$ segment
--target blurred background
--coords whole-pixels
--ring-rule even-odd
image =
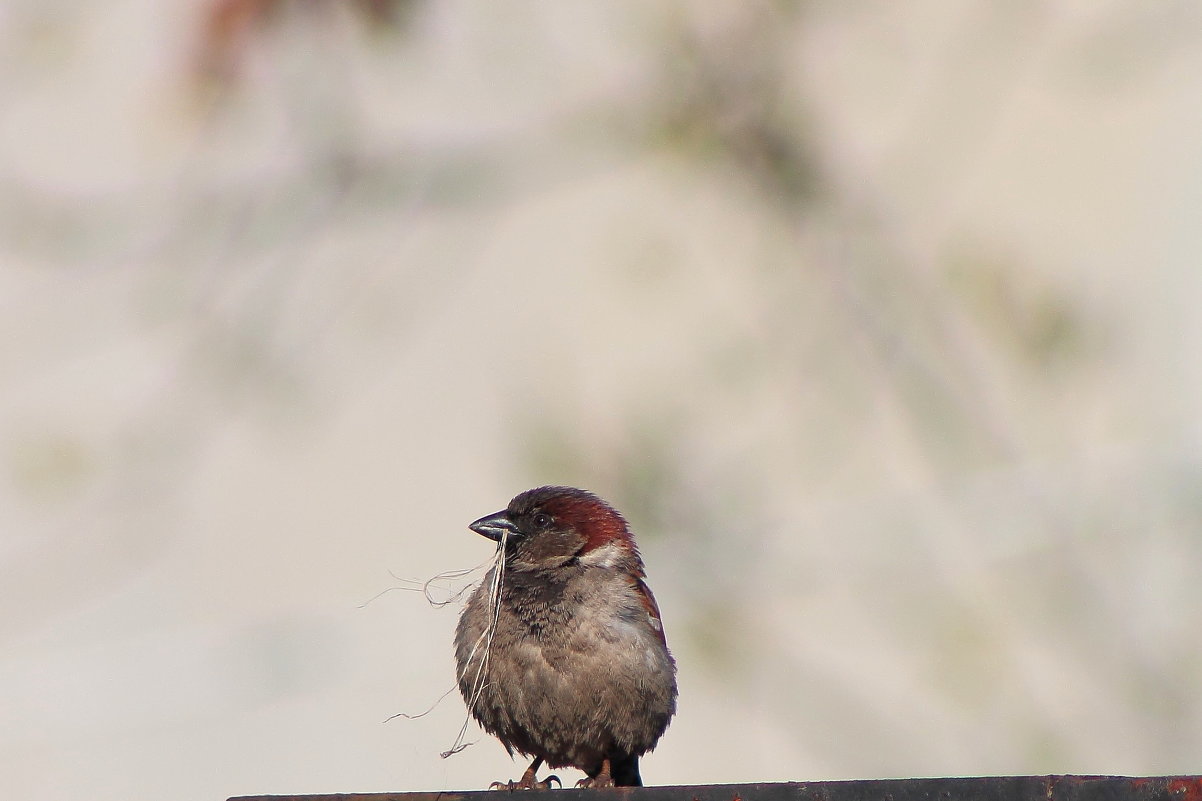
[[[488,560],[492,549],[465,525],[538,483],[583,485],[610,500],[634,522],[680,670],[680,713],[642,772],[650,784],[1023,773],[1188,773],[1202,771],[1202,269],[1202,6],[1191,0],[1013,2],[476,3],[416,0],[192,0],[186,3],[6,0],[0,14],[0,789],[7,798],[222,799],[231,794],[472,789],[522,772],[490,737],[445,760],[465,713],[457,694],[414,721],[454,683],[450,640],[458,610],[397,589]]]

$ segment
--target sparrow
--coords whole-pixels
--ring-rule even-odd
[[[491,785],[503,789],[548,789],[556,775],[539,782],[535,774],[544,763],[553,768],[574,767],[585,772],[577,787],[642,786],[638,757],[654,748],[675,713],[677,694],[675,662],[668,649],[658,607],[645,579],[644,566],[627,522],[613,507],[590,492],[570,487],[544,486],[516,495],[505,510],[475,520],[468,528],[497,542],[503,553],[464,606],[455,635],[458,687],[471,714],[484,730],[496,736],[511,756],[515,751],[534,759],[520,780]]]

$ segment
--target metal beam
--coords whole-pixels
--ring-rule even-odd
[[[593,790],[564,788],[545,791],[467,791],[237,796],[228,801],[497,801],[541,798],[545,801],[603,801],[621,798],[625,801],[1202,801],[1202,776],[1113,777],[1109,776],[1053,775],[967,778],[937,778],[671,786]]]

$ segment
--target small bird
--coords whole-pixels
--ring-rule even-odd
[[[475,520],[468,528],[503,545],[504,553],[466,603],[455,636],[458,686],[472,716],[508,750],[534,758],[520,780],[491,785],[503,789],[548,789],[556,776],[538,782],[535,774],[544,763],[553,768],[576,767],[586,772],[579,787],[642,786],[638,757],[654,748],[676,710],[675,663],[667,647],[658,607],[645,581],[644,566],[627,523],[614,508],[590,492],[570,487],[544,486],[516,495],[505,510]]]

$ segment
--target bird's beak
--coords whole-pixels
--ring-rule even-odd
[[[515,525],[509,518],[506,510],[498,512],[481,518],[468,525],[470,529],[475,532],[498,542],[507,534],[511,540],[520,533]]]

